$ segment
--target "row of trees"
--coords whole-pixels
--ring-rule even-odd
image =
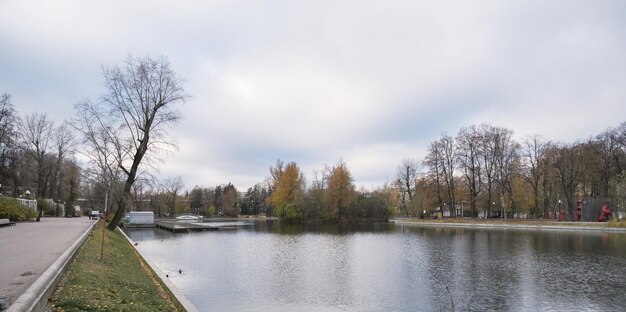
[[[527,136],[520,143],[514,139],[512,130],[485,124],[462,127],[454,137],[446,134],[429,144],[426,157],[420,162],[413,160],[403,161],[398,170],[396,188],[401,195],[400,210],[403,215],[418,214],[424,210],[430,210],[434,207],[450,207],[453,211],[468,204],[470,215],[476,217],[480,212],[490,216],[497,213],[503,217],[510,217],[521,214],[547,217],[556,209],[559,202],[564,203],[568,219],[575,219],[576,199],[583,197],[625,199],[624,188],[626,184],[626,122],[615,128],[610,128],[589,140],[570,143],[551,142],[538,135]]]
[[[247,202],[256,200],[251,199],[248,194],[242,197],[233,184],[229,183],[212,187],[195,186],[191,191],[185,190],[183,180],[179,177],[165,179],[161,181],[141,179],[134,184],[131,190],[131,195],[128,205],[129,210],[152,211],[159,217],[172,217],[182,214],[197,214],[205,216],[224,216],[235,217],[241,214],[258,214],[262,211],[251,211],[259,207],[252,208]],[[88,179],[83,185],[82,196],[86,200],[85,205],[94,209],[99,209],[103,207],[105,202],[105,187]],[[106,210],[113,211],[117,209],[115,201],[110,201]]]
[[[357,192],[353,182],[353,177],[344,161],[340,161],[332,167],[326,166],[323,170],[316,172],[313,182],[307,186],[304,176],[296,163],[292,162],[285,164],[279,160],[274,166],[270,168],[271,178],[270,182],[271,190],[268,202],[274,209],[274,214],[281,219],[291,222],[338,222],[379,221],[386,220],[391,214],[392,198],[391,193],[383,189],[372,192]]]
[[[624,200],[626,181],[626,122],[584,142],[566,143],[550,142],[538,135],[527,137],[519,142],[514,139],[512,130],[484,124],[462,127],[455,136],[445,134],[430,144],[424,160],[408,160],[401,163],[395,183],[370,192],[356,190],[351,173],[343,161],[315,172],[312,182],[308,184],[297,164],[278,161],[270,170],[270,178],[240,194],[231,183],[208,188],[198,186],[184,193],[181,178],[167,180],[155,187],[151,173],[165,152],[176,148],[166,130],[180,119],[177,106],[190,98],[184,91],[181,79],[172,71],[166,58],[137,58],[130,56],[122,66],[106,67],[103,72],[106,89],[97,102],[84,101],[76,105],[76,114],[70,123],[57,125],[44,114],[31,114],[20,118],[16,113],[9,95],[0,96],[0,182],[3,191],[19,197],[26,189],[40,198],[54,198],[71,206],[79,190],[90,203],[107,203],[105,209],[116,212],[109,228],[114,228],[128,208],[151,209],[160,215],[171,216],[183,210],[210,215],[266,214],[291,221],[320,222],[345,222],[359,220],[384,220],[396,208],[402,215],[415,215],[435,207],[450,207],[453,212],[460,206],[469,205],[469,214],[476,217],[482,212],[489,217],[497,211],[504,217],[522,213],[534,216],[545,216],[553,211],[558,200],[565,203],[569,218],[574,218],[576,197],[610,197]],[[81,170],[72,156],[77,142],[82,143],[81,151],[88,159]],[[79,133],[78,140],[74,139],[73,133]]]
[[[76,143],[73,133],[66,123],[57,124],[44,113],[34,113],[21,116],[15,110],[11,96],[7,93],[0,95],[0,183],[2,193],[15,197],[28,196],[35,198],[51,198],[58,202],[65,202],[68,208],[72,208],[79,191],[80,179],[80,169],[74,157],[74,150]],[[64,214],[61,210],[55,214]]]
[[[154,180],[150,173],[163,154],[175,147],[167,133],[167,128],[179,120],[179,114],[175,105],[184,102],[189,96],[184,92],[181,79],[172,71],[166,58],[137,58],[129,56],[122,66],[105,67],[103,73],[106,89],[97,102],[84,101],[75,106],[75,116],[70,122],[57,125],[46,114],[34,113],[20,118],[15,111],[10,94],[0,96],[0,186],[4,192],[15,197],[27,195],[38,198],[52,198],[66,203],[66,207],[73,207],[79,191],[89,200],[85,203],[93,208],[103,205],[115,213],[109,229],[115,228],[130,205],[134,205],[133,194],[142,194],[142,183],[135,185],[136,181]],[[88,160],[80,169],[74,157],[74,146],[82,144],[81,152]]]

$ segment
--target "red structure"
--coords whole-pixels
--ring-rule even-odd
[[[579,197],[577,201],[576,217],[576,221],[581,221],[582,215],[582,199],[579,195]]]
[[[604,203],[601,210],[601,213],[598,219],[598,222],[601,222],[608,221],[608,218],[610,218],[612,214],[612,212],[608,206],[608,203]]]

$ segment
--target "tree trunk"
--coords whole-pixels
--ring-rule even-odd
[[[126,208],[128,200],[131,196],[131,190],[132,186],[135,181],[138,168],[141,161],[147,150],[147,145],[149,136],[147,130],[144,134],[144,138],[137,149],[133,163],[130,171],[127,171],[128,176],[121,197],[118,201],[118,208],[112,220],[108,225],[107,228],[112,231],[115,230],[126,211]],[[145,129],[150,129],[151,121]]]
[[[118,225],[126,211],[128,199],[130,196],[131,187],[134,182],[134,174],[132,177],[129,175],[125,184],[124,190],[119,199],[117,200],[118,204],[117,210],[113,218],[107,227],[109,230],[113,231]]]

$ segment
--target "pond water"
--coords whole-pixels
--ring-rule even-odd
[[[156,264],[200,311],[450,311],[453,302],[457,311],[626,311],[626,235],[584,232],[533,231],[419,227],[410,225],[376,224],[349,226],[332,225],[318,226],[288,225],[265,221],[239,224],[238,230],[176,234],[154,229],[129,231],[130,237],[139,243],[139,251]]]

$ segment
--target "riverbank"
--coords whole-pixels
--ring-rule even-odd
[[[81,248],[57,286],[49,300],[47,309],[51,311],[109,311],[113,310],[152,311],[187,311],[168,288],[134,249],[123,234],[118,229],[114,232],[103,230],[104,222],[100,221],[93,233]],[[101,244],[104,232],[104,249]],[[105,251],[101,259],[101,250]]]
[[[589,231],[613,233],[626,233],[626,228],[623,221],[621,223],[613,224],[597,222],[575,222],[544,220],[522,219],[467,219],[463,218],[453,219],[433,220],[413,218],[396,218],[389,221],[398,224],[403,224],[419,226],[438,227],[453,227],[472,228],[495,229],[513,229],[536,230],[550,230],[573,231]]]

